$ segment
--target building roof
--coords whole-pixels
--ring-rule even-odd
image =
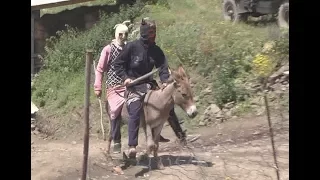
[[[91,1],[95,1],[93,0],[31,0],[31,6],[32,10],[37,10],[42,9],[55,7],[68,5],[73,4],[81,3]]]

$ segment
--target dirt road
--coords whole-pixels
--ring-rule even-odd
[[[166,126],[162,134],[166,137],[173,139],[172,142],[160,144],[160,155],[165,168],[164,170],[158,170],[154,169],[153,161],[138,162],[137,166],[131,167],[125,170],[123,175],[116,175],[111,172],[113,165],[105,159],[102,150],[105,146],[105,142],[94,137],[90,138],[89,161],[89,179],[95,180],[138,179],[147,179],[154,180],[158,179],[175,180],[201,179],[210,180],[271,180],[276,179],[276,175],[274,167],[272,152],[268,130],[267,122],[265,117],[246,118],[231,120],[217,126],[211,127],[203,127],[194,130],[188,134],[201,134],[201,138],[193,143],[189,143],[187,148],[181,148],[173,142],[175,138],[171,129]],[[78,180],[81,176],[81,170],[83,145],[81,141],[77,142],[73,141],[63,141],[43,140],[37,136],[32,136],[32,180]],[[276,133],[275,138],[281,180],[289,180],[289,120],[277,117],[272,119]],[[140,139],[141,144],[137,149],[141,151],[144,147],[144,138],[141,134]],[[127,139],[123,139],[123,149],[126,150]],[[114,156],[119,159],[119,154]]]

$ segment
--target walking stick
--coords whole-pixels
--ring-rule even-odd
[[[98,100],[100,108],[100,123],[103,136],[103,140],[106,141],[105,130],[104,131],[103,118],[103,110],[102,106],[101,97],[98,97]],[[95,61],[93,61],[94,69],[95,73],[96,71],[96,65]]]

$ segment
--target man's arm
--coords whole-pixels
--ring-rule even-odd
[[[103,48],[102,52],[101,52],[98,64],[96,68],[95,75],[94,90],[98,91],[102,89],[102,81],[104,74],[105,70],[106,72],[106,67],[108,63],[110,51],[111,49],[110,45],[107,45],[107,46]]]
[[[113,61],[113,65],[115,69],[115,73],[121,78],[124,80],[127,80],[125,79],[129,78],[126,71],[127,67],[127,63],[130,62],[131,50],[131,43],[128,43],[123,49],[117,58]]]
[[[157,59],[155,63],[156,68],[159,68],[159,76],[162,83],[165,83],[168,79],[170,76],[168,68],[168,63],[166,58],[162,50],[159,47],[159,54]]]

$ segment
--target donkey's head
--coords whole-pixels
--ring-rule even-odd
[[[172,96],[175,104],[179,106],[187,113],[189,117],[194,118],[197,114],[197,109],[195,103],[193,99],[193,94],[189,79],[182,66],[180,65],[177,70],[171,70],[171,76],[170,78],[172,82],[173,80],[175,90]]]

